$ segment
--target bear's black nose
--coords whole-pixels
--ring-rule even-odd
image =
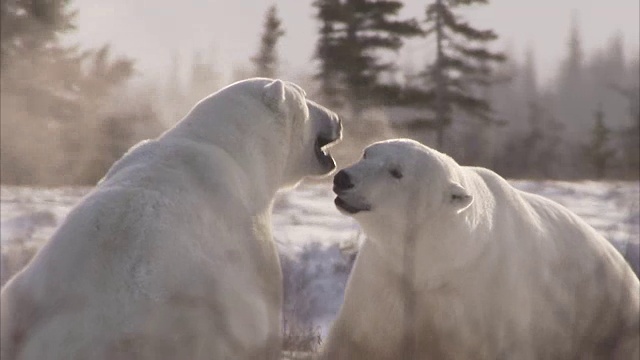
[[[352,188],[354,185],[351,181],[350,177],[346,171],[344,170],[340,170],[334,177],[333,181],[334,185],[334,189],[344,190]]]

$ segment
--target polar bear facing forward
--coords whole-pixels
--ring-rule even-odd
[[[271,205],[277,189],[296,185],[303,177],[327,175],[335,168],[334,159],[324,150],[341,137],[341,123],[334,113],[306,99],[304,91],[295,84],[279,80],[256,78],[235,83],[200,101],[183,120],[158,138],[138,144],[113,166],[95,189],[74,208],[54,235],[22,272],[18,273],[2,290],[1,347],[3,360],[20,359],[278,359],[281,328],[282,277],[278,257],[271,233]]]
[[[619,253],[591,227],[564,207],[545,198],[517,190],[496,174],[486,169],[461,166],[449,157],[412,140],[396,139],[373,144],[366,149],[361,160],[337,173],[334,178],[335,204],[342,212],[355,218],[367,234],[349,279],[342,308],[329,334],[324,350],[324,359],[340,360],[383,359],[638,359],[640,343],[640,286],[637,278]]]

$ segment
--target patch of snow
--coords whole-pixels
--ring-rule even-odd
[[[340,214],[333,204],[334,197],[329,184],[305,184],[292,191],[279,194],[274,206],[273,223],[274,237],[280,252],[283,270],[285,296],[284,313],[287,320],[306,326],[320,326],[321,334],[325,335],[342,302],[345,287],[357,249],[364,237],[357,223],[351,218]],[[640,268],[640,191],[638,182],[604,182],[588,181],[576,182],[511,180],[511,184],[522,190],[542,195],[558,202],[576,213],[605,236],[630,262],[637,274]],[[40,244],[49,237],[71,209],[91,188],[77,187],[49,189],[1,186],[0,191],[1,238],[3,279],[9,274],[7,268],[11,245],[29,243]]]

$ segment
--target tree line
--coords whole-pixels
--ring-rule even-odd
[[[639,175],[640,127],[639,55],[626,54],[621,36],[615,34],[604,48],[593,54],[584,54],[579,28],[574,17],[567,39],[566,55],[557,73],[549,83],[540,86],[537,75],[534,49],[528,49],[522,64],[510,50],[496,51],[492,44],[499,36],[490,29],[478,29],[463,18],[460,10],[471,5],[488,5],[488,0],[426,0],[424,15],[402,20],[398,14],[403,5],[401,1],[315,0],[314,5],[320,26],[315,55],[319,67],[314,77],[320,84],[321,93],[332,106],[341,106],[351,110],[351,122],[366,122],[362,109],[369,107],[383,108],[396,134],[408,136],[451,154],[465,164],[491,167],[506,176],[546,178],[612,178],[637,179]],[[398,67],[385,53],[396,52],[407,42],[417,38],[433,55],[432,60],[414,69]]]
[[[413,17],[402,18],[403,1],[369,0],[316,0],[312,3],[318,30],[313,57],[316,69],[303,79],[295,79],[327,105],[339,111],[350,137],[365,142],[382,132],[373,120],[382,117],[391,136],[408,136],[451,154],[462,164],[488,166],[510,177],[565,178],[639,178],[639,59],[626,54],[621,37],[615,36],[601,51],[585,55],[576,21],[568,33],[566,56],[553,80],[541,85],[536,72],[535,49],[528,49],[521,62],[511,49],[496,50],[497,35],[493,30],[476,28],[460,14],[469,5],[488,5],[488,0],[425,0],[424,12]],[[133,60],[112,55],[108,44],[95,50],[63,45],[59,39],[75,29],[71,0],[1,0],[2,133],[1,182],[16,184],[93,184],[126,149],[140,139],[154,136],[183,116],[196,101],[227,83],[211,52],[195,52],[187,65],[177,53],[164,83],[151,83],[142,91],[133,92],[128,84],[137,74]],[[259,45],[253,57],[234,68],[231,81],[253,76],[282,77],[279,40],[289,34],[274,4],[265,14]],[[408,43],[423,47],[431,56],[427,63],[411,66],[399,63],[398,55]]]

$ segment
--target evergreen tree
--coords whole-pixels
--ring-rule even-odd
[[[528,83],[527,77],[535,78],[535,69],[529,69],[533,71],[530,75],[525,74],[527,65],[522,66],[517,60],[512,46],[508,44],[504,50],[505,60],[499,64],[492,70],[495,77],[503,79],[508,79],[508,81],[500,81],[492,86],[490,102],[493,107],[493,111],[501,117],[507,120],[509,125],[503,129],[513,130],[515,128],[520,130],[524,129],[526,125],[525,117],[522,110],[527,108],[526,88],[534,88],[537,86]],[[533,59],[533,52],[531,49],[532,57]]]
[[[522,73],[521,91],[526,104],[526,118],[528,126],[523,142],[517,145],[526,153],[525,167],[524,171],[527,176],[549,178],[554,176],[553,169],[557,160],[557,149],[562,139],[563,128],[549,111],[545,100],[546,96],[538,86],[534,52],[530,47],[526,52]]]
[[[112,89],[120,85],[133,74],[133,63],[125,58],[110,58],[108,46],[97,50],[82,51],[76,46],[64,46],[59,39],[74,30],[75,12],[70,10],[71,0],[0,0],[0,95],[2,99],[2,119],[0,168],[1,180],[6,183],[30,184],[75,181],[75,169],[90,165],[89,150],[96,144],[93,137],[98,126],[99,114]]]
[[[177,51],[173,56],[170,69],[167,78],[162,96],[163,96],[162,106],[165,116],[163,120],[168,124],[172,124],[181,119],[193,104],[187,98],[181,75],[181,59],[179,54]]]
[[[2,86],[2,93],[26,97],[31,106],[26,110],[33,115],[50,116],[52,111],[56,112],[71,107],[71,99],[76,95],[73,90],[78,87],[81,79],[79,64],[86,56],[73,47],[64,47],[58,42],[59,37],[74,29],[73,21],[76,14],[68,10],[69,0],[50,1],[44,0],[12,0],[1,0],[0,11],[1,21],[0,58]],[[68,114],[58,114],[63,116]]]
[[[170,96],[181,96],[183,93],[183,88],[180,73],[181,61],[179,52],[175,52],[172,58],[171,67],[168,75],[165,92]]]
[[[565,87],[572,91],[575,87],[579,86],[582,80],[582,75],[584,64],[584,56],[581,37],[577,22],[577,17],[574,15],[572,19],[567,47],[568,54],[562,65],[562,67],[560,75],[561,87]]]
[[[112,58],[109,44],[105,45],[98,49],[90,52],[91,56],[84,72],[82,88],[85,102],[90,101],[92,106],[103,105],[108,98],[112,90],[123,84],[134,74],[133,62],[125,58]]]
[[[498,38],[492,30],[477,30],[453,12],[460,7],[477,4],[486,4],[489,0],[436,0],[426,8],[427,38],[435,38],[435,61],[427,67],[423,75],[425,82],[427,98],[432,98],[436,101],[426,102],[421,105],[432,111],[434,118],[423,119],[425,126],[435,129],[437,137],[437,147],[441,149],[444,144],[445,131],[453,121],[452,114],[455,109],[460,110],[471,117],[479,119],[488,123],[492,121],[492,110],[486,98],[478,95],[478,90],[489,87],[493,81],[492,66],[505,60],[504,54],[488,50],[487,45]]]
[[[626,79],[625,78],[626,69],[624,43],[622,34],[617,33],[609,40],[605,50],[607,55],[605,58],[605,65],[602,76],[602,82],[608,84],[617,84],[624,83]]]
[[[585,152],[588,160],[594,169],[596,178],[601,179],[605,177],[608,163],[612,158],[615,153],[609,146],[608,144],[611,131],[606,126],[604,120],[604,114],[600,106],[594,113],[595,122],[591,132],[591,141],[585,148]]]
[[[73,29],[73,14],[67,8],[68,1],[30,1],[0,0],[0,87],[1,107],[0,176],[3,183],[35,183],[47,174],[57,170],[57,166],[61,160],[52,149],[52,131],[47,131],[60,123],[50,119],[71,115],[77,110],[72,100],[74,96],[72,89],[78,84],[72,79],[78,79],[78,69],[63,61],[73,59],[80,62],[80,57],[72,49],[61,47],[56,39]],[[50,69],[56,69],[61,76],[49,76]]]
[[[313,4],[318,10],[317,18],[321,21],[321,25],[320,29],[314,57],[319,60],[319,69],[314,78],[320,82],[320,91],[324,98],[325,103],[329,106],[334,108],[341,107],[345,90],[341,83],[340,74],[341,65],[338,56],[335,52],[338,48],[338,41],[335,29],[337,25],[337,17],[336,13],[342,5],[339,0],[317,0]]]
[[[276,46],[278,41],[285,33],[281,25],[281,20],[278,18],[276,6],[272,5],[267,11],[264,24],[264,31],[261,38],[260,48],[256,56],[252,58],[255,68],[255,76],[272,78],[276,76],[278,72],[278,58],[276,50]]]
[[[528,130],[521,145],[526,154],[525,167],[531,176],[536,172],[535,163],[539,145],[542,141],[544,137],[542,111],[539,101],[539,97],[537,85],[537,77],[535,65],[535,61],[532,50],[528,49],[525,54],[525,60],[522,72],[521,92],[527,104],[527,116]]]
[[[551,93],[544,87],[539,85],[534,49],[528,46],[524,54],[524,62],[520,64],[516,62],[516,57],[509,52],[506,61],[497,69],[514,80],[511,82],[497,85],[498,92],[492,99],[496,106],[495,111],[499,114],[505,114],[509,121],[509,125],[499,129],[500,135],[495,138],[502,146],[496,153],[496,170],[510,177],[521,177],[550,178],[559,176],[558,169],[562,167],[560,163],[561,158],[558,147],[562,144],[563,128],[554,115],[550,110],[550,100],[556,95]]]
[[[317,17],[321,23],[319,39],[316,46],[315,58],[321,63],[316,78],[321,82],[321,90],[329,104],[340,104],[343,99],[347,100],[356,116],[369,105],[384,101],[389,102],[398,97],[400,88],[389,81],[396,69],[392,61],[385,61],[381,59],[385,52],[395,52],[401,48],[404,38],[422,34],[419,25],[416,20],[398,20],[398,14],[403,6],[402,1],[370,0],[316,0],[313,4],[317,11]]]
[[[110,47],[106,45],[96,50],[87,51],[88,56],[81,66],[85,70],[79,70],[79,79],[77,87],[80,91],[68,108],[67,115],[59,121],[59,126],[61,143],[60,150],[64,155],[61,167],[67,169],[59,180],[64,183],[95,184],[106,172],[109,166],[97,166],[106,154],[102,154],[96,151],[97,146],[96,138],[100,138],[100,142],[115,143],[121,142],[122,138],[112,133],[102,133],[103,124],[112,120],[105,114],[111,110],[111,103],[114,89],[119,88],[134,74],[133,61],[125,58],[113,58],[110,54]]]
[[[37,55],[56,54],[65,49],[58,42],[59,37],[75,29],[73,21],[76,13],[69,9],[70,0],[0,0],[0,57],[3,68],[8,60],[14,60],[21,56],[30,55],[25,60],[33,58]]]
[[[535,58],[533,49],[528,48],[525,54],[525,60],[523,70],[522,88],[522,92],[524,97],[528,102],[532,102],[537,103],[539,99],[539,90],[537,78],[537,74],[535,62]]]
[[[589,102],[588,95],[588,88],[585,73],[585,63],[581,37],[577,22],[577,18],[574,14],[570,30],[569,39],[567,45],[567,55],[560,67],[560,71],[557,77],[558,85],[557,84],[556,113],[560,119],[567,127],[571,133],[581,136],[586,136],[588,127],[584,123],[590,117],[589,110],[583,105]],[[572,139],[567,139],[569,143],[577,141],[577,137]]]
[[[624,157],[624,169],[626,177],[638,179],[638,170],[640,167],[640,58],[636,57],[629,65],[629,73],[624,85],[616,84],[611,84],[611,89],[615,92],[617,96],[625,101],[625,107],[628,115],[624,117],[627,119],[621,130],[619,138]]]
[[[217,90],[220,84],[220,74],[215,69],[214,63],[212,59],[206,59],[200,52],[196,52],[193,57],[190,76],[189,91],[188,101],[191,105]]]

